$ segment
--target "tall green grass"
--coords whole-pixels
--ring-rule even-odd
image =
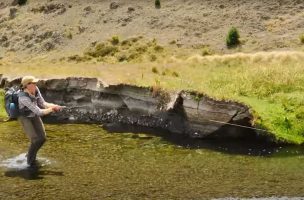
[[[3,119],[7,117],[7,116],[4,105],[4,90],[0,89],[0,119]]]

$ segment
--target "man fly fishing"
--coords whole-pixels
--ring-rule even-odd
[[[32,76],[26,76],[22,78],[21,85],[21,91],[18,96],[19,110],[20,115],[18,116],[18,120],[19,120],[23,128],[31,143],[27,155],[27,164],[30,166],[34,166],[36,163],[36,156],[38,151],[46,141],[46,134],[44,126],[42,121],[41,116],[47,115],[53,112],[61,111],[63,107],[58,105],[46,102],[42,96],[36,84],[39,80]]]

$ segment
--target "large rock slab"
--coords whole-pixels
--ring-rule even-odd
[[[112,124],[129,125],[143,127],[154,128],[158,130],[165,130],[175,134],[182,134],[194,138],[233,138],[256,137],[256,133],[244,127],[252,127],[253,116],[247,106],[236,102],[215,100],[203,94],[191,91],[170,92],[150,87],[142,87],[122,84],[114,85],[108,85],[100,80],[94,78],[68,77],[70,78],[41,80],[37,83],[46,101],[66,106],[68,107],[61,112],[44,117],[46,121],[65,123],[91,123]],[[0,87],[5,88],[20,84],[21,78],[11,80],[0,74]]]

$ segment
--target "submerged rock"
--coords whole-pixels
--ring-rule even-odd
[[[66,106],[68,107],[61,112],[45,117],[45,120],[53,122],[70,123],[70,122],[85,123],[120,124],[120,126],[127,125],[151,128],[168,131],[175,134],[180,134],[188,136],[192,138],[233,138],[256,137],[256,133],[248,129],[240,126],[251,127],[253,117],[247,106],[236,102],[228,101],[217,101],[203,94],[188,91],[170,92],[159,89],[121,84],[109,86],[95,78],[80,78],[71,77],[64,79],[59,79],[39,80],[38,85],[46,101]],[[10,80],[0,75],[0,86],[3,88],[20,84],[20,79]]]

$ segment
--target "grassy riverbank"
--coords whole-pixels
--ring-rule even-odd
[[[219,99],[236,100],[249,105],[254,113],[256,126],[264,128],[268,130],[276,136],[277,140],[299,144],[303,144],[304,140],[304,127],[303,123],[304,115],[304,77],[303,54],[299,53],[270,53],[248,54],[241,54],[205,57],[193,57],[186,63],[174,65],[171,70],[178,73],[179,77],[174,78],[160,75],[157,77],[160,84],[168,89],[173,88],[197,90]],[[166,71],[166,68],[161,68],[157,71]]]
[[[170,90],[193,90],[201,92],[218,99],[235,100],[250,106],[255,116],[255,125],[268,130],[276,136],[277,140],[297,144],[304,144],[304,124],[302,123],[304,118],[304,67],[303,62],[304,56],[304,52],[263,52],[252,54],[239,53],[227,55],[215,55],[205,56],[189,54],[186,50],[182,53],[178,52],[173,53],[164,48],[161,59],[151,62],[146,61],[138,62],[115,62],[111,64],[94,60],[82,62],[60,61],[53,63],[43,61],[38,59],[30,63],[16,64],[3,63],[0,67],[0,73],[7,74],[13,76],[20,76],[25,75],[29,72],[41,78],[61,77],[72,76],[80,76],[97,77],[109,84],[122,83],[132,84],[146,86],[158,86]],[[104,60],[111,60],[111,54]]]

